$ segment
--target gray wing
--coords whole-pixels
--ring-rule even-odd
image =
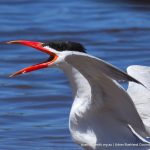
[[[127,68],[127,72],[135,78],[141,82],[146,86],[146,88],[138,84],[131,82],[129,82],[129,86],[127,91],[133,100],[140,115],[145,125],[149,127],[150,129],[150,67],[143,66],[139,66],[135,65]]]
[[[148,135],[145,131],[145,129],[140,117],[136,110],[132,100],[125,90],[120,87],[117,82],[113,81],[115,80],[120,81],[120,80],[129,81],[133,81],[137,83],[141,83],[129,75],[123,72],[117,68],[106,62],[102,60],[89,55],[77,52],[73,52],[73,53],[67,56],[66,55],[65,61],[69,64],[76,68],[89,82],[91,86],[92,91],[92,98],[93,102],[95,102],[100,114],[103,113],[99,110],[101,110],[101,106],[105,103],[106,108],[109,113],[111,114],[107,117],[112,116],[117,120],[120,122],[124,122],[126,124],[124,125],[129,124],[133,127],[136,132],[144,137]],[[102,121],[98,120],[97,124],[100,124],[101,122]]]
[[[74,53],[70,56],[69,54],[69,57],[66,57],[66,60],[77,68],[78,68],[82,65],[84,65],[84,67],[91,66],[93,67],[90,68],[92,72],[93,69],[93,75],[93,76],[97,75],[96,76],[100,74],[103,74],[117,81],[131,81],[141,84],[140,82],[131,76],[126,73],[122,71],[116,67],[110,64],[105,61],[90,55],[86,54],[79,53],[77,52],[72,52]],[[97,70],[96,74],[94,74],[95,73],[94,70]]]

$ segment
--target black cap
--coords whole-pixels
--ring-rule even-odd
[[[43,46],[48,46],[58,51],[76,51],[86,53],[85,48],[79,43],[68,41],[54,41],[52,42],[47,42],[43,43]]]

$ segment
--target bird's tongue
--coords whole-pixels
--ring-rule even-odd
[[[18,40],[16,41],[11,41],[6,43],[9,44],[21,44],[27,46],[32,47],[43,52],[48,54],[52,57],[54,58],[52,59],[48,59],[47,61],[34,65],[27,67],[9,76],[11,77],[18,76],[16,75],[22,74],[33,71],[41,69],[46,68],[56,60],[58,56],[54,53],[49,50],[44,48],[42,45],[44,43],[31,41],[22,40]]]

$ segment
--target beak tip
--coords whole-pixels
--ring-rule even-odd
[[[14,73],[9,76],[10,78],[13,77],[14,77],[18,75],[23,73],[21,72],[17,72],[15,73]]]
[[[7,44],[11,44],[10,40],[9,42],[4,42]]]
[[[6,44],[10,44],[17,43],[17,41],[10,41],[6,42]]]
[[[11,78],[15,76],[16,75],[13,74],[9,75],[9,78]]]
[[[12,42],[13,41],[10,41],[6,42],[6,44],[11,44]]]

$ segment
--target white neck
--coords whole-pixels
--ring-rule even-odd
[[[88,130],[85,124],[86,122],[87,121],[83,121],[88,118],[88,113],[92,106],[91,93],[91,87],[88,81],[78,70],[74,68],[70,65],[68,64],[66,64],[61,67],[61,68],[68,77],[72,87],[73,91],[74,102],[73,102],[70,114],[69,121],[69,128],[73,138],[75,142],[79,144],[84,143],[91,143],[91,145],[95,145],[96,141],[96,139],[95,135],[92,130]],[[85,131],[81,131],[84,130],[85,128]]]
[[[65,63],[65,67],[61,68],[68,77],[72,87],[73,93],[74,100],[75,99],[79,98],[82,99],[89,99],[91,95],[91,88],[89,83],[85,77],[76,69],[71,66],[72,65],[66,64]]]
[[[73,92],[74,102],[73,102],[70,114],[70,118],[69,119],[71,127],[70,125],[70,127],[75,130],[78,128],[79,123],[77,123],[80,119],[84,118],[87,114],[87,112],[90,108],[92,103],[91,98],[91,87],[88,81],[78,70],[74,68],[70,65],[66,63],[61,69],[63,69],[64,72],[68,77],[72,87]]]

